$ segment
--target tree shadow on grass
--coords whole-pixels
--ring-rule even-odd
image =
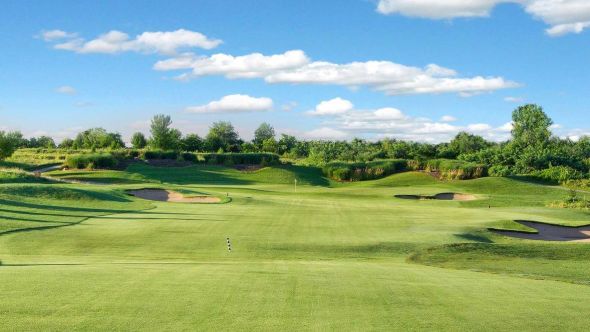
[[[89,213],[121,213],[133,211],[134,210],[120,209],[112,209],[90,208],[73,207],[50,205],[21,202],[10,200],[4,199],[0,199],[0,205],[4,205],[8,206],[28,208],[41,210],[60,211],[86,212]]]
[[[494,241],[483,235],[470,233],[463,233],[459,234],[455,234],[453,235],[464,240],[473,241],[471,242],[488,243],[494,243]]]

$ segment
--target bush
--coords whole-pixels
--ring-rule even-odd
[[[352,163],[338,162],[332,162],[323,167],[323,171],[326,176],[338,181],[358,181],[376,179],[407,170],[407,161],[403,159],[391,159],[389,160],[379,160],[367,162]]]
[[[511,167],[507,166],[497,165],[489,168],[488,172],[490,176],[497,177],[506,177],[512,175],[513,175],[513,171]]]
[[[179,152],[175,151],[153,150],[147,150],[142,152],[141,158],[145,160],[162,159],[174,160],[178,159],[179,155]]]
[[[579,180],[583,178],[583,174],[580,172],[570,167],[566,166],[551,166],[548,168],[543,170],[537,171],[533,171],[530,175],[541,180],[553,183],[565,183],[569,181],[575,180]]]
[[[182,153],[180,157],[181,157],[181,159],[185,161],[190,162],[196,163],[198,160],[197,155],[194,154],[189,152],[184,152],[186,153]]]
[[[431,172],[435,172],[440,173],[440,178],[452,180],[460,180],[473,179],[483,177],[488,174],[487,167],[483,165],[459,160],[439,159],[434,159],[424,162],[424,170]]]
[[[112,154],[108,153],[103,153],[101,154],[84,154],[72,155],[68,156],[66,160],[66,164],[69,168],[78,169],[105,169],[117,167],[118,161]]]
[[[228,166],[237,165],[258,165],[265,166],[278,164],[280,161],[278,155],[270,153],[204,153],[199,155],[204,163],[214,165],[224,165]]]

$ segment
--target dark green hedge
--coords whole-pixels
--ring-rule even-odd
[[[488,173],[487,166],[459,160],[443,159],[433,159],[422,163],[422,169],[429,172],[439,173],[440,178],[452,180],[459,179],[457,180],[474,179],[486,176]]]
[[[376,179],[381,178],[396,173],[404,171],[407,169],[407,161],[403,159],[392,159],[388,160],[379,160],[367,162],[352,163],[340,162],[332,162],[327,164],[323,169],[325,175],[337,181],[358,181]]]
[[[225,153],[221,154],[213,153],[206,153],[202,154],[198,154],[198,160],[207,164],[220,165],[260,165],[265,166],[278,164],[280,160],[278,155],[270,153]]]
[[[113,168],[118,165],[118,161],[112,154],[108,153],[96,153],[94,154],[85,154],[71,155],[66,158],[66,164],[69,168],[78,169],[102,169]]]

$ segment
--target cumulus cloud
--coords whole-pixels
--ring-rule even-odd
[[[78,35],[74,33],[70,33],[62,30],[55,29],[57,30],[43,30],[39,35],[39,37],[48,42],[65,39],[70,39],[74,38]]]
[[[117,30],[113,30],[103,34],[92,40],[88,40],[78,37],[74,34],[68,34],[60,30],[54,30],[47,32],[41,34],[47,42],[52,42],[58,40],[61,42],[54,44],[54,48],[64,50],[72,51],[78,53],[103,53],[112,54],[126,52],[157,53],[162,54],[176,54],[179,49],[192,48],[213,49],[223,42],[217,39],[211,39],[201,33],[183,29],[178,30],[165,32],[158,31],[154,32],[144,32],[132,38],[126,33]]]
[[[517,83],[506,80],[501,77],[460,77],[455,70],[434,64],[430,64],[422,68],[399,64],[389,61],[373,61],[339,64],[323,61],[311,61],[302,50],[292,50],[281,54],[267,55],[256,53],[239,56],[220,54],[198,57],[192,54],[184,54],[157,62],[153,68],[157,70],[190,70],[179,76],[180,80],[212,75],[221,75],[231,79],[243,78],[260,78],[271,84],[311,84],[340,85],[350,87],[369,86],[388,95],[458,93],[465,96],[507,88],[518,87]]]
[[[57,88],[56,87],[55,92],[62,94],[73,95],[75,95],[77,92],[78,91],[74,88],[70,86],[61,86]]]
[[[315,130],[324,134],[329,133],[337,133],[338,138],[348,138],[358,136],[381,138],[388,137],[408,140],[432,142],[434,143],[448,141],[458,133],[464,131],[480,135],[490,140],[501,141],[508,139],[510,135],[511,123],[498,127],[483,123],[478,123],[463,125],[457,125],[449,123],[457,120],[453,117],[445,116],[438,121],[427,118],[409,116],[397,108],[386,107],[368,110],[350,109],[325,118],[322,128]],[[314,138],[308,135],[307,137]]]
[[[268,111],[273,109],[273,103],[272,99],[264,97],[258,98],[240,94],[235,94],[233,95],[227,95],[216,101],[212,101],[206,105],[187,107],[186,112],[197,113],[234,113],[251,112]]]
[[[546,31],[549,36],[559,36],[570,33],[579,33],[590,26],[590,1],[586,0],[443,0],[379,0],[376,11],[383,14],[398,14],[406,16],[434,19],[450,19],[462,17],[485,17],[489,15],[493,8],[502,3],[522,4],[526,12],[550,25]]]
[[[315,115],[334,115],[346,113],[354,108],[354,105],[349,101],[338,97],[333,99],[325,101],[320,102],[315,108],[316,109],[307,113]]]
[[[523,97],[519,97],[509,96],[504,98],[504,101],[512,103],[520,103],[524,101],[525,99]]]
[[[335,129],[328,127],[320,127],[322,128],[315,129],[304,133],[303,136],[306,138],[323,140],[321,139],[330,140],[338,140],[345,139],[349,136],[346,132]]]
[[[590,27],[590,1],[586,0],[529,0],[526,6],[526,11],[536,17],[540,19],[551,26],[545,31],[551,36],[559,36],[571,33],[581,33],[585,28]]]
[[[441,117],[440,121],[443,122],[453,122],[457,121],[457,118],[454,117],[449,115],[445,115]]]
[[[279,54],[267,56],[260,53],[253,53],[241,56],[234,56],[226,54],[214,54],[210,56],[203,56],[199,57],[189,53],[170,59],[159,61],[154,65],[154,69],[164,71],[169,70],[189,69],[193,70],[184,77],[186,78],[213,75],[222,75],[230,79],[241,78],[258,78],[265,77],[273,73],[296,68],[303,66],[310,61],[303,51],[299,50],[292,50]]]
[[[460,17],[479,17],[488,16],[490,12],[497,4],[505,2],[513,2],[509,0],[416,0],[380,0],[378,4],[377,11],[383,14],[394,14],[398,13],[407,16],[419,17],[435,19],[446,19]]]

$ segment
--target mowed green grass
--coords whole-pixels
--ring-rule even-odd
[[[584,330],[590,322],[587,312],[590,293],[590,245],[565,243],[549,244],[506,238],[487,231],[487,227],[521,228],[511,220],[520,219],[574,225],[590,223],[590,215],[585,211],[546,208],[546,203],[566,197],[567,191],[514,179],[490,178],[458,182],[442,182],[422,173],[403,173],[379,180],[359,183],[335,183],[321,177],[320,170],[286,166],[245,173],[223,167],[199,166],[175,169],[133,165],[127,171],[55,172],[51,175],[105,183],[110,185],[86,185],[42,183],[0,183],[0,224],[12,232],[0,233],[0,304],[1,330],[453,330]],[[126,196],[124,189],[145,187],[167,188],[187,192],[231,197],[230,204],[192,204],[152,202]],[[392,197],[397,194],[432,194],[451,191],[475,194],[480,200],[467,202],[402,200]],[[233,252],[227,251],[226,236],[231,238]]]

